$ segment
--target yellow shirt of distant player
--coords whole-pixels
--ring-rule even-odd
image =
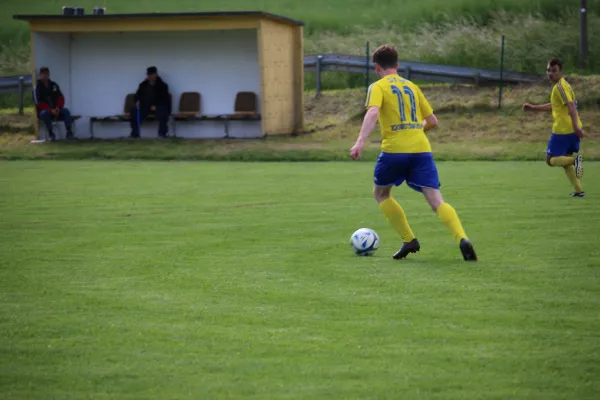
[[[411,82],[397,75],[389,75],[370,85],[365,106],[369,107],[376,106],[380,108],[379,123],[382,135],[382,141],[381,148],[384,153],[418,153],[431,152],[431,145],[423,129],[423,120],[432,114],[433,110],[418,86]]]
[[[554,85],[551,96],[552,113],[554,118],[552,132],[556,134],[569,134],[574,133],[573,125],[572,123],[567,104],[569,102],[573,102],[577,105],[575,93],[569,83],[562,77],[559,82]],[[582,127],[582,122],[578,119],[579,126]]]

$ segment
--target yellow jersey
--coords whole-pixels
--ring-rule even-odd
[[[573,127],[567,104],[570,102],[577,104],[575,93],[569,83],[562,77],[560,81],[555,84],[552,91],[551,98],[552,112],[554,120],[552,132],[556,134],[569,134],[574,133]],[[582,127],[582,123],[578,119],[579,126]]]
[[[432,108],[418,86],[396,74],[389,75],[370,85],[365,105],[367,109],[373,106],[379,107],[380,113],[378,118],[382,136],[381,148],[384,153],[420,153],[431,152],[431,145],[423,129],[423,120],[433,114]]]

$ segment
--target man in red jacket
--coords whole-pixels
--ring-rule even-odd
[[[72,126],[72,118],[69,110],[64,107],[65,100],[58,84],[48,78],[50,74],[48,67],[40,67],[39,77],[34,90],[34,100],[39,119],[44,122],[48,131],[50,139],[54,141],[56,137],[52,129],[52,120],[60,120],[64,121],[67,132],[67,139],[73,139]]]

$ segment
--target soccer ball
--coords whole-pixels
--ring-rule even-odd
[[[371,229],[367,228],[361,228],[352,234],[350,239],[350,243],[351,247],[356,255],[363,256],[368,256],[373,255],[379,246],[379,237],[375,231]]]

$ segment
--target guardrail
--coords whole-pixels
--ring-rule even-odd
[[[17,75],[13,76],[0,77],[0,93],[12,93],[19,92],[19,114],[23,116],[24,102],[24,97],[25,87],[29,88],[32,87],[32,79],[31,75]]]
[[[534,83],[544,79],[540,75],[510,71],[498,71],[427,63],[410,61],[400,61],[399,73],[407,79],[454,83],[485,85],[497,85],[501,82],[511,84]],[[309,55],[304,58],[304,68],[306,72],[316,72],[316,91],[318,95],[321,91],[322,71],[335,71],[351,73],[363,73],[367,75],[373,72],[373,65],[368,57],[336,54],[324,54],[322,55]],[[23,114],[24,96],[24,90],[32,86],[32,79],[31,75],[0,77],[0,93],[19,93],[19,113]]]
[[[534,83],[540,81],[543,77],[535,74],[510,71],[503,71],[501,76],[500,71],[426,63],[410,61],[400,61],[399,73],[406,79],[481,85],[497,85],[501,82],[512,84]],[[309,55],[304,58],[304,68],[306,72],[316,72],[317,94],[321,89],[321,71],[336,71],[354,73],[368,73],[372,72],[373,63],[365,56],[358,56],[335,54],[326,54],[324,55]]]

